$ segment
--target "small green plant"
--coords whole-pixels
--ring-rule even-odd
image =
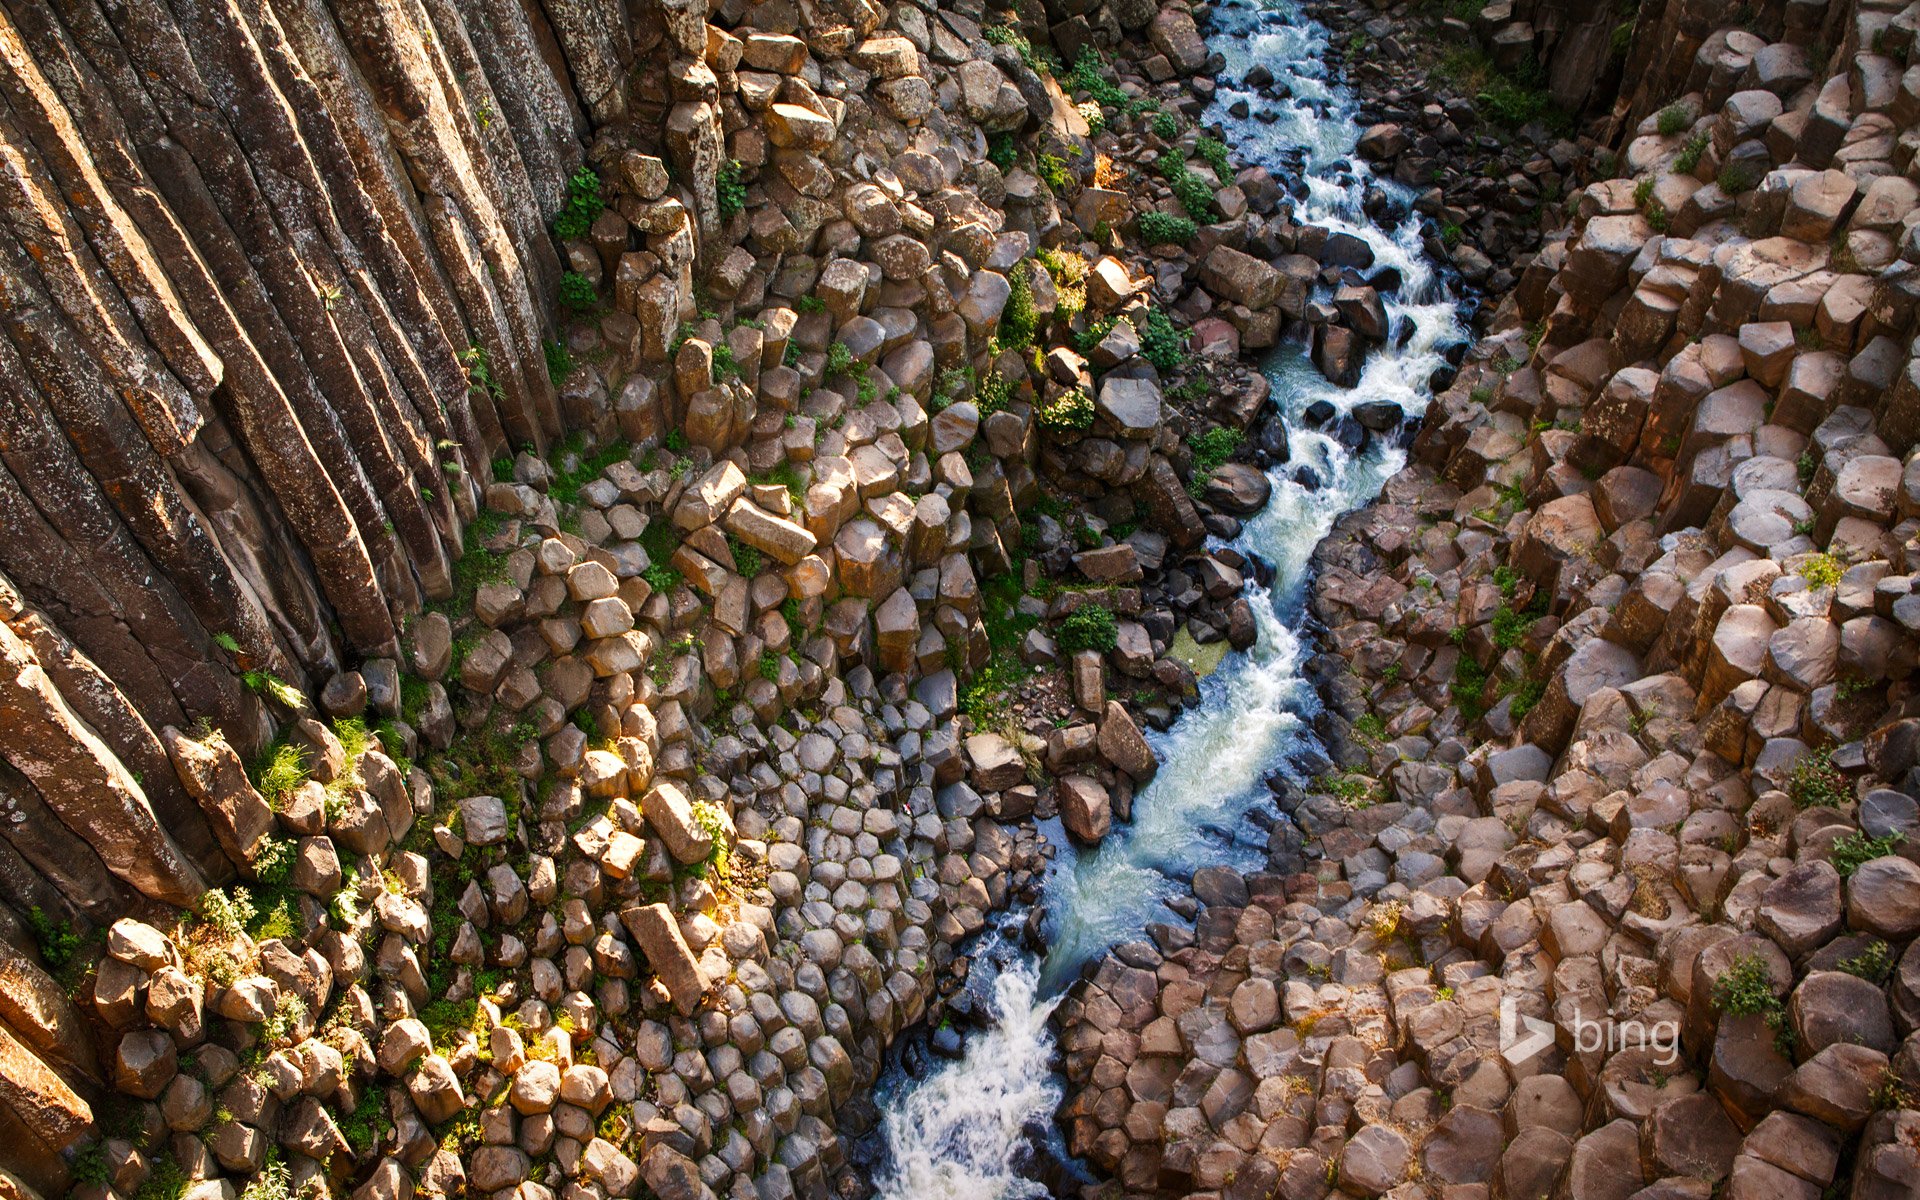
[[[1728,162],[1722,166],[1717,177],[1717,183],[1728,196],[1736,196],[1752,190],[1758,185],[1762,177],[1762,170],[1750,160],[1736,159]]]
[[[212,635],[212,640],[216,646],[230,654],[237,654],[241,651],[237,641],[230,633],[220,632]]]
[[[1003,173],[1011,170],[1016,160],[1017,148],[1013,134],[1008,131],[991,135],[988,139],[987,159]]]
[[[1789,772],[1786,790],[1797,807],[1802,809],[1819,806],[1843,807],[1853,800],[1852,791],[1845,776],[1832,764],[1830,748],[1823,748],[1803,755],[1794,763]]]
[[[1136,219],[1140,235],[1148,245],[1184,245],[1191,241],[1197,232],[1197,226],[1193,220],[1183,216],[1155,211],[1147,211]]]
[[[1007,349],[1022,350],[1032,345],[1038,322],[1029,275],[1026,269],[1017,265],[1008,276],[1010,291],[1001,315],[998,332],[1001,345]]]
[[[1233,174],[1228,148],[1224,142],[1211,136],[1198,138],[1194,150],[1212,169],[1219,180],[1224,183],[1230,181]]]
[[[1844,573],[1844,568],[1840,561],[1829,554],[1817,553],[1804,560],[1797,569],[1797,574],[1815,588],[1832,587],[1837,586]]]
[[[564,343],[553,341],[545,341],[543,345],[545,360],[550,382],[556,387],[560,386],[576,366],[571,353]],[[509,459],[509,478],[511,468]]]
[[[1384,741],[1386,736],[1385,722],[1374,712],[1366,712],[1353,722],[1354,733],[1362,742],[1371,745],[1376,745]]]
[[[24,914],[26,922],[39,950],[42,960],[51,972],[57,973],[73,962],[84,941],[69,923],[52,919],[38,906],[31,906]]]
[[[759,575],[764,567],[764,557],[761,551],[733,536],[728,536],[727,543],[739,574],[751,579]]]
[[[594,222],[601,214],[605,206],[600,190],[601,182],[598,174],[589,167],[582,166],[569,177],[567,184],[567,197],[559,214],[553,220],[553,230],[556,236],[565,241],[579,240],[587,236]]]
[[[1495,614],[1491,623],[1493,641],[1498,648],[1505,650],[1518,647],[1536,619],[1503,606]]]
[[[665,563],[652,563],[642,573],[642,577],[653,592],[668,593],[679,587],[682,581],[681,573]]]
[[[1870,837],[1858,830],[1836,839],[1831,849],[1831,863],[1843,878],[1849,877],[1867,862],[1893,854],[1904,838],[1897,830],[1879,837]]]
[[[723,220],[729,219],[744,210],[746,199],[746,186],[743,180],[743,165],[737,160],[729,160],[719,168],[716,177],[716,202],[719,215]]]
[[[1680,174],[1692,175],[1698,168],[1701,160],[1711,143],[1710,135],[1704,130],[1689,138],[1674,160],[1674,170]]]
[[[1675,136],[1688,128],[1692,123],[1690,114],[1685,106],[1676,103],[1661,110],[1657,117],[1657,127],[1659,135],[1665,137]]]
[[[471,343],[466,349],[460,352],[459,358],[467,373],[471,387],[497,400],[503,398],[504,392],[502,386],[491,371],[489,355],[485,347]]]
[[[1037,157],[1036,164],[1039,176],[1056,196],[1063,195],[1067,192],[1074,182],[1072,174],[1065,159],[1053,154],[1043,153]]]
[[[1117,621],[1112,611],[1103,605],[1088,602],[1068,614],[1061,622],[1057,640],[1061,649],[1069,653],[1090,650],[1104,654],[1110,652],[1117,646],[1118,634]]]
[[[1061,394],[1052,402],[1041,407],[1035,413],[1035,421],[1042,428],[1057,432],[1080,431],[1090,428],[1095,418],[1095,406],[1091,395],[1083,388],[1076,388]]]
[[[568,270],[561,277],[559,288],[559,300],[562,305],[577,313],[590,312],[598,306],[598,293],[592,282],[579,272]]]
[[[1202,178],[1192,173],[1187,167],[1184,159],[1174,150],[1163,151],[1156,163],[1157,169],[1187,213],[1197,219],[1204,219],[1213,205],[1215,189]]]
[[[1184,337],[1164,311],[1158,308],[1149,308],[1144,319],[1144,326],[1139,332],[1142,355],[1157,369],[1163,373],[1171,372],[1185,363],[1188,357]]]
[[[1714,1008],[1724,1014],[1735,1016],[1761,1016],[1774,1033],[1776,1044],[1783,1053],[1790,1053],[1794,1038],[1785,1007],[1776,992],[1766,959],[1757,952],[1740,955],[1713,983],[1711,997]]]
[[[1193,465],[1196,473],[1209,474],[1228,461],[1244,442],[1244,434],[1239,430],[1224,426],[1215,426],[1189,437],[1188,444],[1193,454]]]
[[[208,890],[198,899],[198,919],[228,940],[238,938],[257,915],[248,888],[236,887],[230,892],[217,888]]]
[[[303,710],[306,705],[305,697],[300,691],[271,673],[259,670],[250,670],[243,673],[242,682],[250,691],[269,697],[284,707],[297,712]]]
[[[1377,782],[1357,772],[1347,772],[1342,774],[1321,776],[1313,781],[1312,785],[1314,789],[1334,798],[1347,808],[1357,810],[1372,807],[1381,797]]]
[[[1173,141],[1181,134],[1181,123],[1176,115],[1170,112],[1162,111],[1154,115],[1148,125],[1154,135],[1164,141]]]
[[[827,377],[845,376],[855,373],[856,361],[849,347],[843,342],[834,342],[828,348],[825,372]]]
[[[1867,980],[1877,986],[1884,984],[1894,969],[1895,958],[1891,945],[1875,938],[1860,954],[1841,960],[1836,964],[1839,970]]]

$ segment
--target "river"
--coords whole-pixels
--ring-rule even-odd
[[[1084,964],[1119,942],[1140,938],[1149,922],[1175,919],[1165,906],[1197,868],[1214,864],[1254,870],[1265,864],[1266,833],[1249,815],[1273,803],[1264,779],[1317,748],[1310,723],[1319,702],[1301,671],[1309,649],[1301,640],[1311,553],[1340,515],[1370,501],[1405,459],[1390,437],[1351,454],[1329,433],[1338,419],[1309,423],[1308,407],[1325,400],[1342,416],[1362,401],[1391,400],[1413,420],[1426,410],[1431,376],[1446,364],[1442,351],[1466,338],[1446,282],[1423,252],[1418,219],[1382,229],[1362,209],[1369,187],[1388,194],[1404,214],[1412,194],[1355,166],[1355,103],[1327,65],[1328,32],[1282,0],[1264,6],[1235,0],[1215,7],[1209,44],[1227,60],[1205,122],[1220,122],[1239,163],[1266,166],[1295,195],[1296,220],[1360,236],[1403,283],[1385,302],[1397,337],[1371,354],[1354,389],[1338,389],[1317,373],[1299,342],[1283,342],[1263,365],[1289,436],[1292,460],[1271,470],[1272,503],[1246,523],[1234,547],[1275,567],[1272,587],[1251,591],[1259,638],[1247,652],[1232,654],[1201,685],[1201,697],[1165,732],[1150,736],[1162,764],[1156,779],[1135,798],[1133,824],[1119,824],[1099,848],[1078,855],[1065,848],[1049,877],[1043,897],[1049,950],[1041,961],[1003,932],[989,932],[973,950],[978,962],[1002,965],[993,979],[994,1020],[969,1038],[962,1055],[915,1079],[896,1068],[877,1088],[888,1161],[874,1184],[883,1200],[1026,1200],[1051,1194],[1031,1174],[1036,1140],[1058,1141],[1051,1119],[1063,1096],[1048,1016]],[[1271,71],[1282,100],[1267,99],[1242,81],[1256,63]],[[1248,118],[1229,114],[1238,99],[1250,102]],[[1302,465],[1312,468],[1321,487],[1299,480]]]

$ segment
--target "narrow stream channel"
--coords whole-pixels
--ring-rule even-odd
[[[1299,342],[1283,343],[1264,365],[1291,444],[1291,461],[1271,469],[1272,503],[1247,521],[1234,547],[1275,567],[1273,586],[1250,593],[1260,633],[1249,651],[1230,655],[1201,685],[1201,699],[1152,742],[1163,763],[1155,780],[1135,799],[1133,824],[1118,826],[1099,848],[1077,855],[1065,848],[1046,885],[1044,904],[1049,950],[1042,960],[1018,946],[1016,923],[987,932],[972,949],[978,962],[993,970],[994,1021],[969,1039],[962,1056],[914,1078],[901,1068],[883,1076],[876,1094],[888,1159],[874,1186],[884,1200],[1025,1200],[1051,1194],[1032,1177],[1035,1144],[1059,1140],[1051,1119],[1064,1093],[1047,1018],[1083,965],[1116,943],[1142,937],[1149,922],[1175,919],[1165,905],[1200,866],[1226,865],[1252,871],[1265,863],[1266,833],[1249,815],[1273,803],[1263,779],[1318,747],[1309,723],[1319,703],[1301,670],[1309,650],[1301,639],[1310,555],[1340,515],[1368,502],[1405,460],[1393,438],[1376,438],[1353,454],[1332,433],[1342,417],[1363,401],[1391,401],[1416,420],[1429,401],[1429,381],[1465,334],[1445,282],[1422,252],[1420,222],[1409,215],[1385,229],[1366,214],[1368,192],[1387,194],[1387,209],[1407,215],[1412,193],[1354,163],[1355,103],[1326,66],[1327,31],[1284,1],[1227,0],[1214,10],[1211,46],[1227,60],[1207,122],[1221,122],[1240,162],[1265,166],[1295,195],[1296,219],[1363,238],[1377,258],[1368,275],[1397,270],[1402,286],[1384,297],[1394,336],[1370,356],[1356,388],[1338,389],[1317,373]],[[1243,81],[1256,63],[1272,71],[1279,100],[1268,99]],[[1307,410],[1323,400],[1336,416],[1312,423]],[[1251,107],[1245,119],[1228,111],[1241,99]]]

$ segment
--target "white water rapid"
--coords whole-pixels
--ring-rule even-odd
[[[1444,364],[1442,350],[1465,337],[1444,283],[1422,251],[1419,221],[1409,218],[1391,232],[1375,224],[1361,208],[1369,184],[1406,204],[1411,194],[1350,164],[1358,134],[1352,97],[1326,71],[1327,32],[1282,1],[1225,0],[1214,9],[1212,45],[1227,61],[1208,120],[1221,122],[1239,162],[1265,166],[1285,185],[1304,184],[1306,197],[1295,200],[1296,220],[1352,234],[1373,248],[1376,270],[1396,268],[1403,283],[1385,298],[1391,326],[1411,332],[1372,353],[1355,388],[1339,389],[1316,372],[1299,343],[1282,344],[1264,366],[1289,434],[1291,460],[1271,470],[1270,506],[1247,521],[1234,546],[1274,565],[1273,585],[1249,594],[1259,626],[1256,645],[1229,657],[1201,685],[1201,699],[1152,742],[1163,763],[1154,781],[1135,798],[1133,824],[1120,824],[1098,849],[1064,860],[1047,885],[1050,949],[1043,964],[1016,963],[996,980],[994,1024],[969,1040],[964,1056],[919,1079],[884,1079],[878,1094],[889,1162],[875,1186],[882,1200],[1028,1200],[1049,1195],[1045,1187],[1024,1176],[1037,1128],[1045,1128],[1062,1097],[1047,1020],[1061,992],[1087,960],[1170,915],[1164,905],[1196,868],[1216,864],[1252,870],[1265,863],[1265,836],[1246,817],[1271,798],[1263,778],[1315,743],[1309,723],[1319,702],[1300,672],[1307,652],[1299,636],[1310,555],[1340,515],[1369,501],[1404,461],[1404,453],[1379,438],[1352,455],[1329,433],[1339,418],[1364,401],[1391,400],[1416,419],[1427,407],[1429,378]],[[1271,101],[1241,82],[1254,64],[1264,64],[1290,99]],[[1319,400],[1332,404],[1337,417],[1310,427],[1304,414]],[[1227,110],[1244,98],[1256,115],[1237,119]],[[1310,489],[1294,477],[1304,465],[1322,484]]]

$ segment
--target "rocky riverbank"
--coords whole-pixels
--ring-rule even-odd
[[[1907,1196],[1918,1184],[1920,849],[1910,708],[1912,239],[1910,17],[1874,7],[1788,5],[1734,26],[1700,6],[1680,6],[1633,36],[1672,39],[1651,80],[1615,109],[1620,176],[1581,187],[1454,382],[1435,399],[1407,469],[1321,545],[1314,606],[1326,650],[1316,665],[1333,768],[1309,781],[1274,783],[1306,846],[1277,839],[1268,872],[1200,871],[1193,927],[1158,925],[1102,962],[1063,1007],[1070,1145],[1117,1176],[1111,1194],[1308,1198],[1327,1195],[1628,1197]],[[1382,162],[1417,152],[1404,130],[1369,130]]]

